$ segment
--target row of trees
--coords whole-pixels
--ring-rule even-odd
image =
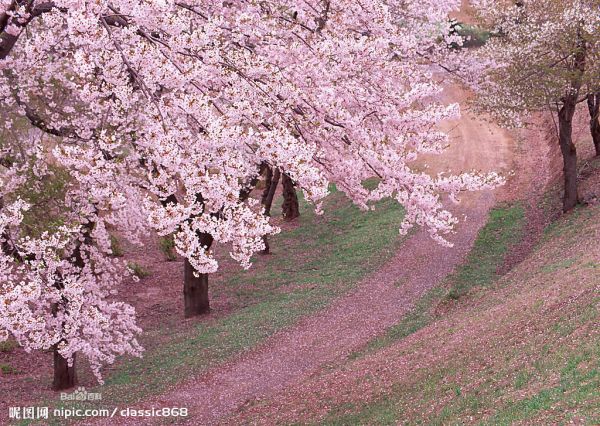
[[[174,235],[175,250],[185,258],[184,304],[186,317],[201,314],[208,309],[208,275],[219,268],[210,248],[216,243],[231,245],[230,255],[246,268],[253,253],[268,250],[267,237],[279,231],[268,221],[276,183],[281,178],[285,193],[297,186],[318,210],[331,182],[362,208],[369,209],[378,200],[391,196],[406,208],[401,233],[415,224],[427,227],[432,237],[444,245],[457,220],[441,204],[445,195],[455,198],[462,191],[494,187],[502,181],[496,174],[426,175],[411,166],[421,153],[442,153],[449,137],[436,129],[438,122],[458,115],[458,107],[434,102],[441,90],[421,58],[452,42],[446,17],[458,1],[315,0],[302,2],[287,0],[238,1],[122,0],[0,0],[0,102],[3,127],[0,151],[2,187],[0,191],[0,341],[12,337],[27,350],[54,350],[54,389],[62,389],[75,384],[75,354],[85,355],[101,382],[101,366],[124,354],[141,355],[134,308],[115,299],[125,265],[112,257],[109,230],[116,229],[132,243],[141,243],[140,236],[151,228],[160,235]],[[53,207],[36,204],[30,195],[61,174],[60,203]],[[41,209],[55,220],[38,233],[27,231],[28,214]],[[261,203],[250,195],[263,173],[269,182]],[[369,189],[362,184],[370,176],[380,179],[377,188]]]
[[[573,137],[573,121],[578,105],[587,103],[590,121],[590,130],[597,155],[600,155],[600,0],[522,0],[518,1],[472,0],[483,28],[490,29],[494,37],[465,62],[470,70],[470,78],[478,95],[475,105],[509,125],[522,125],[530,112],[550,111],[556,119],[558,139],[564,165],[564,187],[563,210],[568,211],[575,207],[580,200],[577,185],[577,152]]]

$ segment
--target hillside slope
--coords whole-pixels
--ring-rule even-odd
[[[600,334],[598,310],[600,302],[600,225],[597,220],[600,206],[581,208],[559,220],[547,230],[542,241],[527,259],[498,281],[493,288],[473,291],[457,306],[426,327],[404,338],[389,341],[380,349],[316,374],[272,399],[248,402],[227,424],[252,423],[391,424],[561,424],[600,424]]]

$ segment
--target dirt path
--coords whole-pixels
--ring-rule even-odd
[[[497,200],[497,195],[489,191],[467,195],[453,211],[460,219],[464,218],[452,240],[455,245],[452,249],[442,247],[433,242],[424,231],[420,230],[410,237],[397,254],[381,269],[371,274],[351,293],[337,300],[327,309],[268,339],[264,344],[224,365],[206,373],[170,392],[145,403],[144,407],[188,407],[190,411],[189,424],[215,424],[250,399],[268,397],[308,376],[324,364],[343,358],[398,321],[424,293],[435,286],[461,262],[471,247],[479,229],[485,224],[489,210]],[[458,123],[445,123],[444,127],[452,129],[453,143],[442,163],[438,162],[433,169],[470,169],[507,171],[512,168],[516,143],[502,130],[465,113]],[[447,101],[462,101],[464,96],[458,89],[450,89],[445,96]]]

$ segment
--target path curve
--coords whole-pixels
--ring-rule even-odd
[[[486,222],[489,209],[495,204],[497,197],[491,190],[467,195],[453,211],[462,220],[452,240],[455,246],[450,249],[442,247],[429,238],[427,232],[420,230],[411,236],[393,257],[379,270],[369,275],[350,293],[336,300],[326,309],[269,338],[257,348],[235,358],[226,364],[209,371],[169,392],[145,402],[144,407],[188,407],[190,416],[186,422],[196,425],[217,424],[248,400],[269,397],[315,372],[323,365],[345,357],[400,320],[428,290],[437,285],[462,261],[471,248],[479,230]],[[447,169],[450,164],[455,170],[470,169],[506,171],[513,166],[515,142],[507,133],[497,127],[475,117],[468,112],[457,122],[445,123],[443,127],[451,131],[453,142],[447,153],[437,158],[434,169]],[[459,89],[451,88],[445,92],[444,101],[464,101],[464,95]]]

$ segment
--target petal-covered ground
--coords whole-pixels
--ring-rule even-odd
[[[349,294],[339,299],[323,311],[302,320],[298,324],[275,335],[258,347],[177,387],[173,390],[146,402],[144,406],[185,406],[190,408],[189,422],[193,424],[208,424],[218,422],[249,400],[272,396],[314,374],[323,366],[339,362],[399,321],[429,289],[437,285],[458,265],[462,262],[472,246],[479,230],[487,222],[488,212],[500,197],[504,199],[527,189],[531,180],[523,177],[518,181],[512,179],[507,188],[502,189],[502,195],[486,192],[469,195],[453,210],[462,220],[453,239],[454,247],[450,249],[439,246],[423,231],[416,231],[381,269],[370,274]],[[453,142],[443,164],[432,155],[432,171],[459,169],[497,170],[506,173],[517,168],[527,168],[528,158],[520,158],[517,154],[518,144],[509,134],[483,119],[474,116],[465,110],[461,119],[443,126],[453,134]],[[465,102],[465,94],[459,89],[453,87],[448,89],[446,96],[448,102]],[[545,145],[541,142],[536,152],[543,151]],[[535,155],[533,148],[528,155]],[[528,169],[524,176],[531,176]]]
[[[408,337],[354,361],[342,362],[331,371],[323,370],[274,397],[249,402],[236,416],[223,420],[222,424],[288,424],[292,423],[357,424],[531,424],[596,424],[600,418],[600,319],[598,310],[600,303],[600,250],[597,243],[600,227],[595,219],[600,212],[598,207],[582,209],[561,221],[545,235],[545,240],[529,258],[505,276],[494,291],[484,291],[472,297],[471,306],[466,306]]]

